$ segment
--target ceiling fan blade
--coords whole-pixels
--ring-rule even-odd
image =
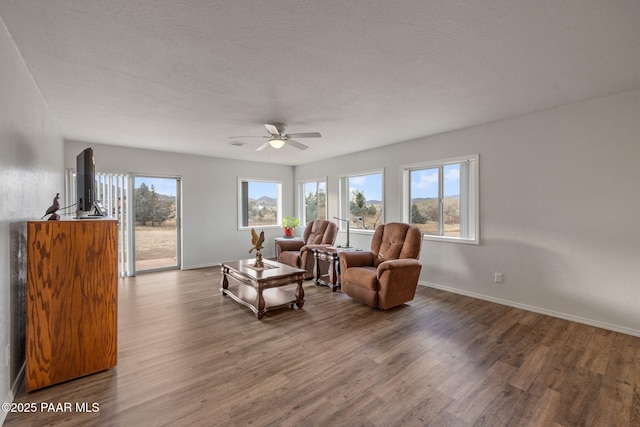
[[[232,139],[247,138],[268,138],[268,136],[264,136],[248,135],[245,135],[241,136],[233,136],[227,137]]]
[[[285,137],[290,138],[318,138],[322,135],[318,132],[309,132],[307,133],[293,133],[284,135]]]
[[[280,132],[277,127],[271,124],[265,124],[265,126],[270,134],[275,135],[280,135]]]
[[[294,147],[302,150],[306,150],[308,147],[308,146],[298,142],[291,139],[287,139],[286,138],[285,143],[290,145]]]
[[[266,148],[270,145],[269,141],[266,142],[254,150],[256,151],[260,151]]]

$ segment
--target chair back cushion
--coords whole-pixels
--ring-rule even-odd
[[[373,235],[371,246],[371,251],[374,255],[376,266],[383,262],[388,260],[409,258],[418,259],[420,252],[422,241],[422,233],[417,227],[403,223],[389,223],[379,225]]]
[[[315,220],[308,223],[303,234],[303,240],[306,245],[311,245],[324,244],[333,245],[337,235],[337,227],[335,223],[325,220]]]

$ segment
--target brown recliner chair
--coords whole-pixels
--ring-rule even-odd
[[[308,223],[305,229],[302,237],[302,241],[296,240],[279,240],[276,245],[277,259],[279,262],[306,270],[305,279],[313,278],[314,263],[315,265],[314,255],[311,249],[317,247],[328,247],[334,244],[337,234],[338,229],[336,224],[330,221],[324,220],[315,220]]]
[[[363,251],[341,252],[339,256],[341,275],[341,290],[353,299],[374,307],[385,310],[412,300],[414,297],[421,269],[421,264],[418,260],[422,243],[422,233],[417,227],[402,223],[389,223],[378,226],[374,233],[371,244],[371,251]]]

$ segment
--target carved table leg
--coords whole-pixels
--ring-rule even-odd
[[[264,317],[265,311],[265,301],[263,296],[262,289],[260,286],[257,291],[257,299],[256,303],[257,313],[256,313],[259,320],[260,320]]]
[[[297,283],[296,298],[296,304],[298,308],[302,308],[304,304],[304,290],[302,285],[303,281],[298,279]]]
[[[222,276],[221,285],[223,290],[229,289],[228,288],[229,284],[227,276],[228,270],[227,268],[223,267],[222,270]],[[223,296],[227,296],[226,295],[224,291],[222,292]]]
[[[329,269],[329,279],[332,286],[332,291],[335,292],[339,286],[339,259],[337,255],[331,258]]]
[[[314,281],[316,286],[320,285],[319,281],[321,276],[320,264],[319,253],[317,250],[313,249],[314,257]]]

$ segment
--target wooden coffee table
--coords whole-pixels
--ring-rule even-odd
[[[302,269],[292,267],[275,261],[265,260],[263,268],[253,267],[255,259],[241,260],[221,263],[222,278],[221,283],[223,296],[229,296],[236,301],[248,307],[257,315],[258,319],[262,319],[268,309],[289,305],[292,309],[294,304],[301,309],[304,304],[304,291],[302,285],[306,271]]]

